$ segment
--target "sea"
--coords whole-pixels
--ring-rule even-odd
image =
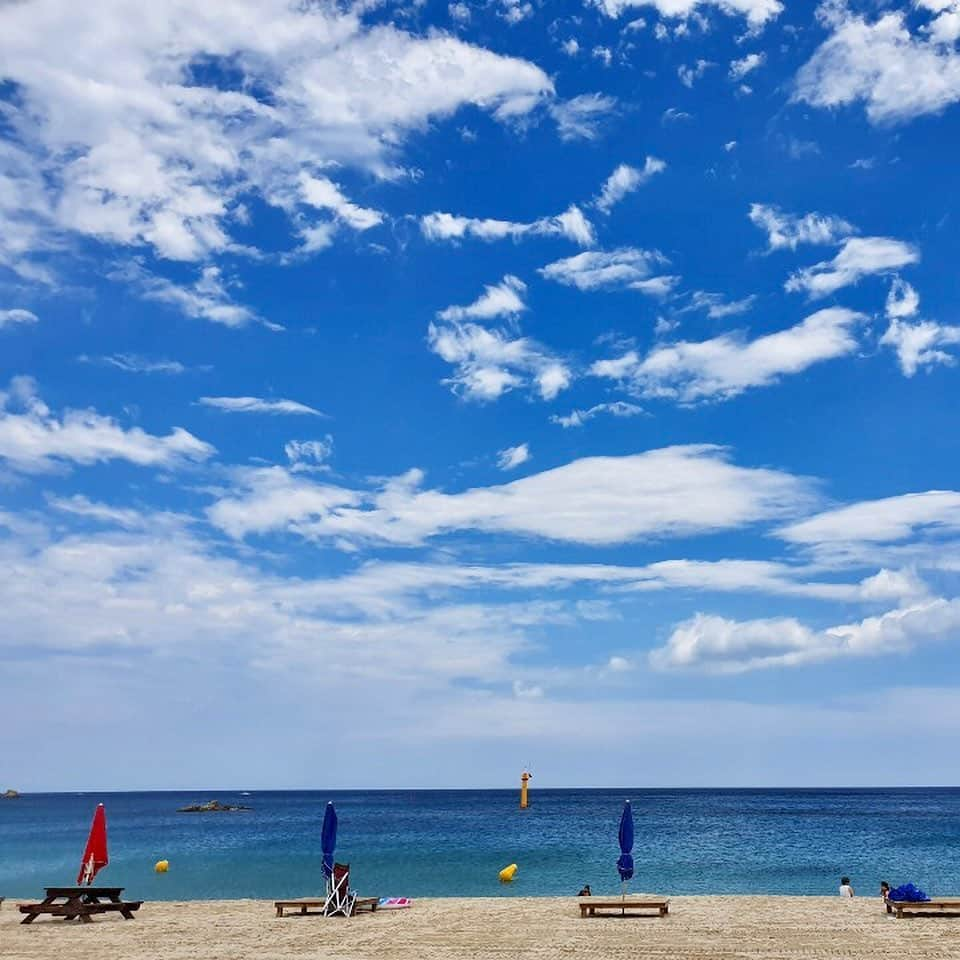
[[[912,881],[931,895],[960,894],[960,788],[902,789],[536,789],[527,810],[519,810],[518,790],[244,791],[36,794],[0,801],[0,897],[33,899],[47,886],[74,884],[95,804],[106,804],[110,861],[96,882],[125,888],[127,897],[148,900],[235,898],[285,898],[316,895],[322,890],[320,828],[326,802],[333,801],[339,816],[337,859],[351,865],[351,886],[364,895],[430,897],[574,895],[588,882],[594,893],[619,893],[617,829],[624,800],[631,799],[635,821],[635,875],[627,890],[672,894],[836,894],[841,874],[849,876],[858,894],[876,895],[881,879],[896,885]],[[249,807],[245,812],[181,814],[178,807],[213,799]],[[512,883],[499,883],[498,872],[513,862],[519,867]],[[170,861],[167,874],[154,872],[158,860]]]

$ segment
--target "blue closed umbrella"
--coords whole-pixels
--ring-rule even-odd
[[[617,868],[621,878],[623,894],[626,892],[626,884],[634,875],[634,863],[632,855],[634,840],[634,824],[631,805],[628,799],[624,805],[623,811],[621,816],[618,835],[621,854],[617,862]]]
[[[338,818],[333,803],[328,801],[325,811],[321,832],[322,866],[323,873],[328,881],[332,879],[336,844]]]

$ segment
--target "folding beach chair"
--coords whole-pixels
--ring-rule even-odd
[[[327,894],[322,914],[327,917],[339,915],[349,917],[353,914],[357,895],[349,890],[349,864],[334,863],[332,875],[328,882]]]

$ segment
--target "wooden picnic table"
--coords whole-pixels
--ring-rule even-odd
[[[119,912],[125,919],[134,920],[133,912],[139,909],[143,901],[124,901],[121,897],[124,888],[83,886],[79,887],[45,887],[46,896],[41,903],[19,904],[19,911],[25,915],[22,924],[29,924],[38,916],[45,914],[70,920],[78,918],[85,923],[92,922],[92,915],[110,912]]]

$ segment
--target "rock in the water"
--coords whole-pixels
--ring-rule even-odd
[[[205,803],[189,805],[178,809],[178,812],[226,812],[245,811],[251,808],[241,805],[236,805],[224,804],[217,800],[212,800]]]
[[[21,795],[15,790],[11,789],[7,789],[0,797],[4,799],[16,799]]]

